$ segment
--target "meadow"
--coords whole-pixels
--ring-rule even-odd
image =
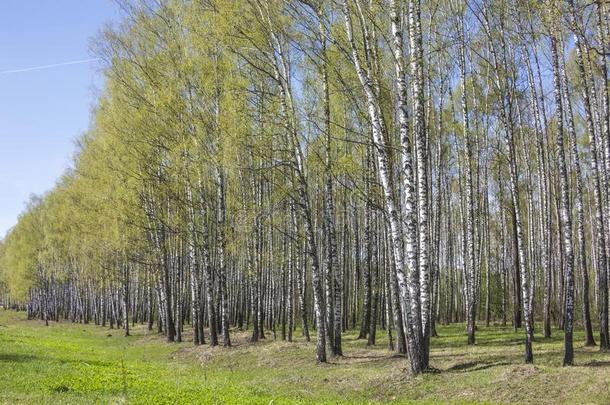
[[[262,343],[249,344],[247,331],[234,331],[232,348],[201,346],[195,347],[189,342],[169,344],[159,335],[136,324],[130,337],[123,337],[121,331],[70,322],[51,323],[47,328],[42,321],[27,321],[24,313],[1,310],[0,319],[0,402],[48,404],[117,403],[149,404],[156,403],[256,404],[324,403],[537,403],[608,403],[610,399],[610,354],[600,353],[597,348],[582,347],[582,333],[576,333],[576,366],[565,368],[561,366],[562,333],[555,330],[552,339],[544,339],[537,334],[534,347],[535,363],[528,366],[522,363],[523,332],[500,326],[479,327],[476,346],[467,346],[464,325],[439,326],[439,337],[432,339],[431,361],[434,371],[415,377],[408,376],[406,359],[389,351],[383,330],[375,347],[367,347],[365,341],[356,339],[356,334],[347,331],[344,341],[344,357],[331,359],[328,364],[315,364],[315,344],[303,342],[298,331],[294,343],[275,340],[270,332]]]

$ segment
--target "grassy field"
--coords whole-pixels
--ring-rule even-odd
[[[344,346],[345,357],[331,360],[329,364],[315,365],[314,343],[274,341],[269,335],[266,341],[253,345],[247,344],[247,334],[234,332],[234,348],[193,347],[191,343],[167,344],[159,335],[148,333],[143,327],[135,326],[132,337],[124,338],[119,331],[88,325],[61,323],[45,327],[43,322],[25,320],[25,314],[0,310],[0,403],[147,403],[251,403],[255,404],[312,403],[439,403],[610,403],[610,355],[598,353],[597,348],[583,348],[581,333],[576,334],[576,367],[561,368],[562,335],[556,330],[552,339],[538,337],[534,347],[535,365],[522,365],[522,334],[502,327],[479,328],[477,346],[467,347],[462,325],[438,328],[440,336],[432,341],[431,363],[438,371],[415,377],[407,376],[405,359],[388,351],[383,337],[375,348],[368,348],[351,333],[345,335]]]

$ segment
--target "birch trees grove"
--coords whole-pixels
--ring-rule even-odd
[[[137,322],[173,341],[230,346],[232,335],[246,330],[252,345],[262,339],[315,341],[311,361],[324,362],[347,353],[341,339],[353,332],[373,346],[378,334],[387,334],[391,350],[405,356],[411,374],[431,371],[430,347],[437,333],[436,324],[464,323],[464,340],[474,345],[479,327],[509,324],[524,337],[524,362],[535,362],[534,334],[564,333],[564,366],[575,364],[574,344],[596,345],[608,351],[608,274],[610,270],[610,93],[608,70],[610,54],[610,5],[604,1],[556,0],[534,1],[498,0],[121,0],[122,21],[99,34],[92,47],[102,63],[105,82],[86,133],[80,138],[74,162],[50,192],[33,199],[0,245],[0,274],[14,306],[27,310],[28,318],[51,322],[63,319],[121,329],[126,336]],[[574,330],[585,329],[585,342],[575,342]]]

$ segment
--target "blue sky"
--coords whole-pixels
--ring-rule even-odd
[[[95,101],[95,96],[102,83],[97,62],[82,63],[16,73],[0,73],[0,239],[16,222],[19,214],[32,193],[41,194],[53,187],[56,180],[69,165],[74,151],[74,143],[80,134],[88,128],[91,107]],[[0,16],[0,72],[94,58],[89,49],[90,39],[95,37],[104,24],[118,19],[118,8],[112,0],[2,0]]]

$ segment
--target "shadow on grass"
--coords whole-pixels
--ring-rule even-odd
[[[343,358],[348,359],[369,359],[373,360],[386,359],[396,357],[405,357],[401,355],[348,355],[344,355]]]
[[[3,353],[5,354],[0,354],[0,362],[26,362],[38,360],[38,357],[32,355],[24,354],[15,354]]]
[[[346,355],[339,357],[343,361],[336,362],[332,362],[329,364],[344,365],[357,365],[376,364],[395,361],[401,361],[406,359],[405,355],[395,354],[389,354],[387,355]]]
[[[492,367],[510,365],[511,363],[505,361],[503,362],[486,362],[472,361],[474,362],[469,362],[457,364],[446,369],[445,372],[450,372],[473,371],[478,371],[488,369]]]
[[[112,362],[99,360],[93,360],[89,359],[85,360],[79,359],[54,358],[42,357],[26,354],[2,353],[0,356],[0,363],[4,362],[11,363],[16,363],[37,361],[50,362],[57,362],[63,364],[73,364],[90,366],[101,367],[115,367],[118,365]]]
[[[610,361],[600,361],[594,360],[583,364],[583,366],[592,367],[606,367],[610,366]]]
[[[98,360],[86,359],[88,360],[80,359],[69,359],[62,358],[56,359],[59,363],[66,364],[71,364],[91,366],[98,367],[117,367],[117,363],[113,362]]]

